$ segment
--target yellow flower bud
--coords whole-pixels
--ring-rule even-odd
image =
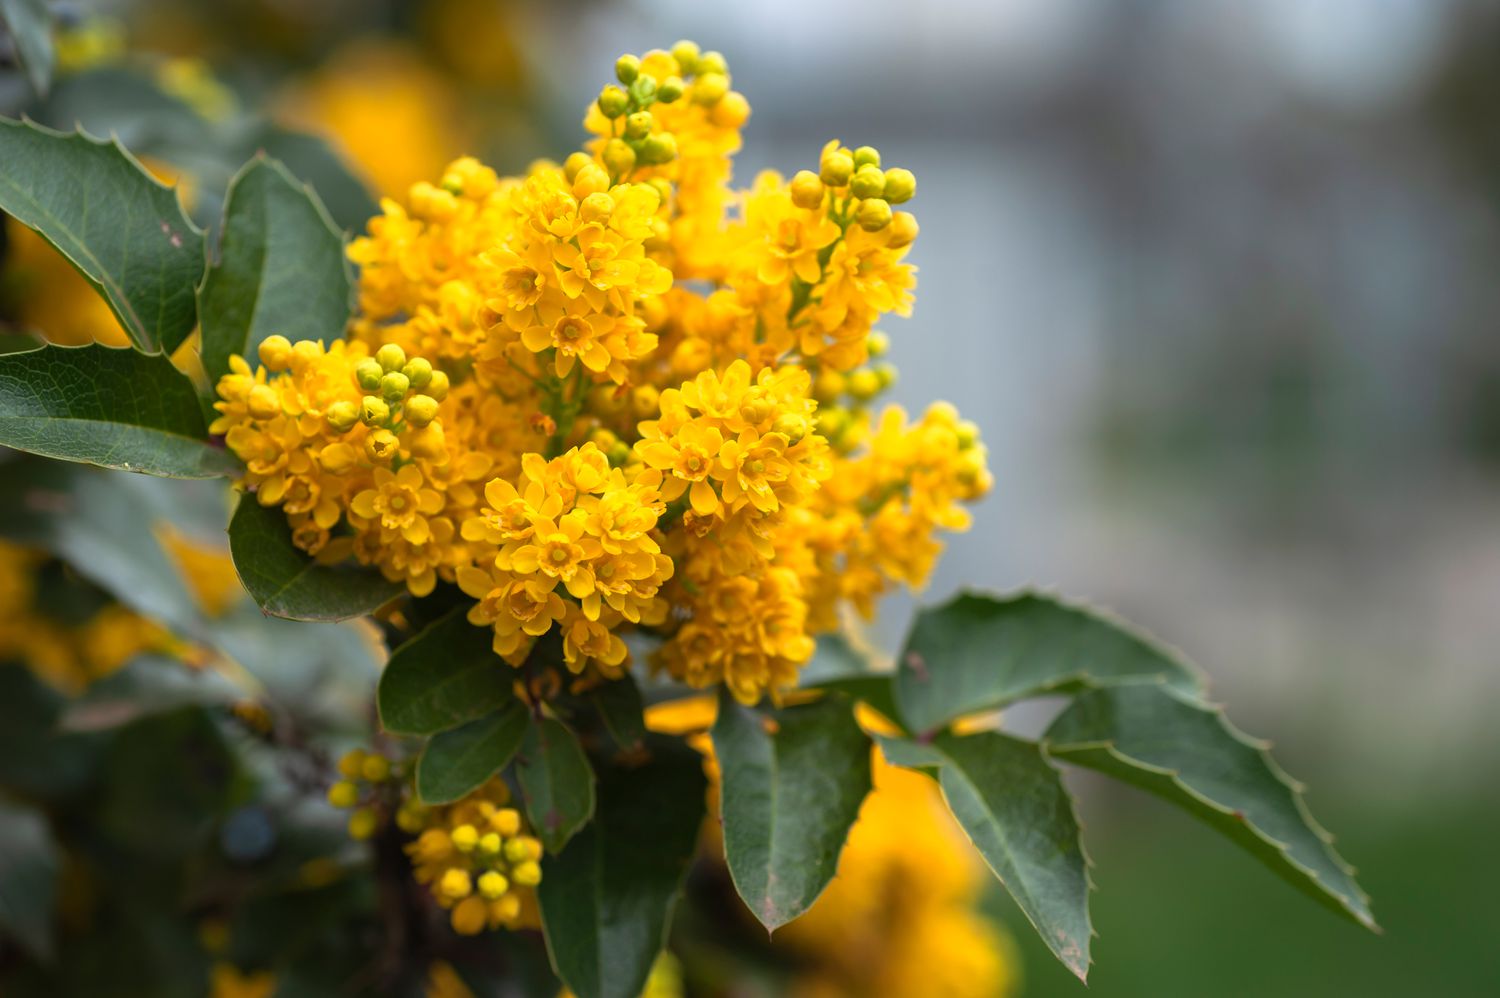
[[[263,420],[272,418],[280,414],[282,410],[279,396],[276,391],[267,385],[255,385],[251,390],[248,397],[247,404],[250,415],[254,418]]]
[[[365,781],[372,783],[382,782],[389,778],[391,771],[390,761],[382,755],[371,753],[364,759],[361,770],[361,774]]]
[[[832,441],[837,440],[849,425],[849,413],[841,407],[827,407],[819,410],[817,417],[819,434]]]
[[[979,439],[979,430],[976,424],[967,420],[962,420],[955,426],[955,430],[960,450],[967,450],[975,446]]]
[[[339,773],[346,778],[351,780],[357,778],[361,773],[365,754],[362,750],[354,749],[344,754],[340,759],[337,765]]]
[[[414,395],[406,400],[403,410],[406,421],[412,426],[418,428],[426,427],[436,418],[439,405],[437,400],[427,395]]]
[[[463,853],[471,852],[477,847],[479,839],[479,832],[473,824],[462,824],[452,830],[451,837],[454,848]]]
[[[505,842],[504,853],[506,860],[512,863],[520,863],[529,858],[529,851],[524,839],[518,838],[512,838]]]
[[[626,120],[625,133],[627,139],[638,140],[647,136],[654,126],[654,116],[648,111],[633,112]]]
[[[601,191],[590,194],[583,199],[579,206],[579,217],[586,222],[602,222],[607,220],[613,212],[615,207],[613,198],[607,193]]]
[[[355,404],[346,400],[341,400],[330,405],[324,414],[325,420],[330,427],[340,433],[347,432],[360,420],[360,410]]]
[[[630,84],[629,93],[638,105],[647,105],[654,99],[658,86],[658,82],[655,77],[649,74],[642,73]]]
[[[712,106],[718,103],[729,91],[729,79],[720,72],[699,75],[694,84],[692,97],[694,103],[704,106]]]
[[[343,809],[354,807],[358,803],[359,791],[355,784],[349,781],[342,780],[334,783],[330,786],[327,795],[328,803],[335,807]]]
[[[524,886],[534,886],[540,883],[542,876],[539,864],[534,861],[528,860],[515,865],[512,869],[512,877],[515,883]]]
[[[393,371],[383,376],[380,386],[381,397],[389,403],[396,403],[404,398],[410,386],[408,378],[399,371]]]
[[[497,912],[501,920],[508,925],[518,918],[521,912],[522,904],[520,897],[513,893],[509,893],[494,903]]]
[[[404,351],[398,344],[388,343],[379,348],[374,358],[379,364],[384,372],[397,372],[406,364],[406,356]]]
[[[806,437],[809,427],[807,418],[803,414],[793,413],[785,413],[777,418],[773,425],[773,432],[779,433],[787,437],[788,444],[794,446]]]
[[[670,76],[661,82],[656,95],[658,100],[664,103],[673,103],[682,97],[685,91],[684,81],[678,76]]]
[[[448,375],[440,370],[434,370],[430,382],[426,386],[426,394],[440,402],[445,398],[448,393],[450,385]]]
[[[872,146],[861,146],[854,151],[853,156],[856,169],[868,165],[878,168],[881,162],[880,153]]]
[[[450,868],[443,875],[439,882],[439,891],[441,895],[452,900],[460,900],[469,896],[472,892],[472,881],[469,873],[463,869],[455,868]]]
[[[482,835],[479,840],[477,850],[483,855],[497,857],[502,853],[503,843],[501,836],[495,832],[491,831]]]
[[[644,163],[652,165],[663,164],[673,161],[677,156],[677,143],[674,135],[667,132],[658,132],[647,137],[642,143],[641,147],[640,158]]]
[[[519,833],[521,825],[520,815],[517,810],[510,808],[496,810],[489,820],[494,831],[509,840]]]
[[[807,209],[817,209],[822,203],[825,191],[824,185],[817,175],[808,170],[801,170],[794,175],[790,187],[791,198],[797,207]]]
[[[366,426],[375,426],[386,423],[390,416],[390,406],[382,399],[372,395],[363,397],[360,418]]]
[[[894,365],[887,363],[873,365],[872,369],[879,383],[881,390],[887,389],[894,385],[899,375]]]
[[[637,156],[633,148],[624,140],[617,138],[612,138],[606,143],[602,155],[603,162],[612,175],[617,178],[626,176],[635,168]]]
[[[821,180],[827,185],[835,187],[843,187],[848,183],[854,170],[854,165],[852,157],[848,152],[841,149],[835,149],[822,158],[819,175]]]
[[[361,388],[368,392],[376,391],[385,372],[380,362],[372,358],[366,358],[358,362],[355,368],[356,381]]]
[[[564,174],[570,183],[574,181],[580,171],[585,167],[593,163],[592,158],[586,153],[579,151],[569,155],[564,163]]]
[[[605,86],[598,97],[596,103],[600,111],[606,118],[613,119],[625,113],[629,105],[629,97],[623,89],[618,86],[611,84]]]
[[[827,402],[835,399],[845,391],[845,377],[839,372],[832,369],[823,369],[819,373],[813,383],[813,397],[822,402]]]
[[[424,810],[419,806],[415,806],[408,802],[401,806],[396,815],[396,823],[399,829],[409,834],[415,834],[421,831],[425,826]]]
[[[861,369],[850,373],[847,379],[847,389],[850,395],[862,401],[870,399],[879,392],[881,386],[879,378],[873,370],[867,369]]]
[[[498,900],[508,892],[510,885],[504,875],[496,871],[491,870],[481,874],[478,880],[478,888],[480,895],[490,901]]]
[[[426,386],[432,377],[433,371],[431,363],[424,358],[416,357],[409,360],[402,369],[402,373],[407,377],[411,388],[420,389]]]
[[[901,168],[893,168],[885,171],[885,182],[884,197],[893,204],[903,203],[911,199],[916,191],[916,179],[913,173],[909,170]]]
[[[699,76],[714,73],[724,75],[728,74],[727,61],[721,52],[711,50],[700,55],[695,68]]]
[[[889,336],[881,331],[873,330],[867,338],[867,351],[871,357],[881,357],[888,352],[890,344]]]
[[[372,461],[382,463],[387,462],[399,452],[399,441],[395,434],[389,430],[381,428],[375,430],[366,437],[365,444],[365,454]]]
[[[910,245],[918,235],[919,229],[915,216],[908,212],[901,211],[893,213],[887,244],[890,248],[897,249]]]
[[[581,201],[592,194],[607,191],[610,186],[610,179],[603,167],[596,163],[590,162],[579,171],[573,182],[573,195]]]
[[[278,371],[287,367],[292,355],[292,343],[284,336],[277,334],[268,337],[261,342],[258,348],[258,354],[261,364],[273,371]]]
[[[326,446],[319,451],[319,462],[322,468],[331,474],[342,474],[355,466],[359,455],[349,443],[336,442]]]
[[[357,841],[367,840],[374,835],[378,827],[378,816],[374,810],[366,807],[355,810],[351,815],[347,824],[348,834]]]
[[[850,181],[850,191],[853,196],[862,199],[881,198],[884,192],[885,178],[881,170],[875,166],[866,165],[857,168]]]
[[[693,74],[697,72],[700,55],[700,46],[695,42],[685,39],[679,41],[672,46],[670,53],[678,64],[680,71],[684,74]]]
[[[748,120],[751,110],[748,100],[738,91],[731,91],[711,109],[710,119],[717,126],[728,129],[738,129]]]
[[[463,935],[476,935],[484,931],[488,923],[487,902],[477,896],[470,896],[462,899],[454,906],[450,916],[450,924],[456,934]]]
[[[636,55],[626,54],[619,57],[615,65],[616,76],[620,83],[627,85],[631,84],[639,74],[641,62]]]
[[[857,220],[860,226],[867,231],[877,231],[884,228],[891,223],[893,216],[889,203],[883,199],[871,198],[861,201],[857,214]]]

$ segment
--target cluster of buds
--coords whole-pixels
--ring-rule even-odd
[[[817,415],[817,429],[837,452],[848,455],[865,439],[870,423],[870,409],[873,402],[896,383],[897,371],[894,365],[882,359],[889,349],[889,337],[883,331],[875,330],[866,339],[866,350],[873,363],[845,372],[824,367],[819,371],[813,383],[813,395],[819,403]]]
[[[383,791],[384,786],[397,776],[390,760],[382,754],[355,749],[340,757],[338,769],[341,778],[329,787],[327,801],[336,808],[352,811],[347,826],[349,835],[356,840],[368,840],[377,830],[379,823],[379,813],[374,804]]]
[[[892,210],[892,205],[905,203],[916,194],[916,180],[912,171],[897,167],[882,169],[880,152],[869,145],[850,150],[833,141],[823,149],[817,174],[807,170],[799,171],[791,181],[791,196],[799,208],[816,209],[828,203],[831,217],[845,227],[853,221],[866,231],[875,232],[891,228],[889,247],[899,248],[910,244],[917,237],[918,227],[914,216],[909,212]]]

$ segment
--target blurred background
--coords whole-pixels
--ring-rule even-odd
[[[1360,871],[1387,933],[1378,939],[1327,915],[1167,806],[1077,778],[1097,879],[1095,996],[1500,994],[1500,867],[1492,852],[1500,800],[1500,376],[1500,4],[1466,0],[991,0],[792,2],[389,0],[143,0],[62,4],[77,27],[58,43],[64,74],[36,116],[67,126],[85,101],[70,88],[150,52],[159,89],[250,151],[273,140],[235,123],[262,109],[285,127],[328,133],[374,191],[394,193],[470,151],[506,173],[577,146],[580,116],[617,57],[689,37],[723,52],[754,109],[736,176],[813,166],[824,140],[874,145],[919,176],[916,315],[889,325],[902,402],[948,398],[983,429],[997,485],[921,600],[937,600],[961,585],[1050,588],[1116,608],[1205,664],[1240,728],[1276,740],[1279,760],[1311,785],[1310,803]],[[210,155],[200,133],[142,115],[124,98],[84,123],[200,178],[202,216],[238,158]],[[999,895],[993,909],[1017,928],[1028,996],[1083,994]],[[323,192],[338,221],[357,227],[373,206],[358,191]],[[887,640],[902,632],[911,604],[892,600],[876,631]]]

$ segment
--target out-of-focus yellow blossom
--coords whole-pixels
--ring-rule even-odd
[[[18,325],[38,332],[51,342],[64,345],[77,345],[98,342],[113,346],[126,346],[129,340],[104,298],[96,292],[67,260],[34,231],[7,219],[5,234],[8,242],[3,288],[5,298],[11,300]]]
[[[959,998],[1002,998],[1017,991],[1016,963],[1009,938],[975,909],[987,875],[984,866],[949,814],[933,781],[919,773],[888,766],[876,749],[873,757],[875,789],[867,798],[840,857],[838,874],[809,911],[780,930],[775,941],[811,960],[811,968],[796,981],[791,994],[813,998],[922,998],[934,994]]]
[[[562,662],[531,662],[532,676],[553,669],[612,679],[630,664],[624,631],[649,630],[663,641],[652,665],[697,688],[723,684],[743,703],[787,691],[843,604],[867,613],[892,584],[922,585],[940,548],[934,533],[968,525],[960,504],[978,498],[990,484],[973,428],[939,407],[910,427],[897,409],[875,418],[871,406],[895,379],[876,320],[908,311],[914,271],[904,260],[917,226],[901,206],[916,192],[911,172],[882,166],[876,149],[827,144],[814,171],[762,176],[748,193],[730,190],[730,161],[749,111],[721,55],[684,42],[668,50],[623,56],[586,115],[587,148],[508,179],[469,157],[410,185],[403,200],[388,199],[349,253],[359,268],[359,308],[344,342],[275,346],[258,371],[239,359],[220,385],[218,431],[248,464],[243,485],[288,513],[298,545],[328,562],[352,556],[425,596],[440,581],[457,583],[474,601],[468,619],[493,629],[496,652],[520,666],[548,633],[558,636]],[[411,371],[378,358],[422,358]]]
[[[228,551],[225,547],[206,543],[185,533],[171,524],[161,523],[155,529],[156,536],[180,572],[201,609],[210,617],[222,616],[240,597],[244,591]]]
[[[244,972],[230,963],[221,961],[214,964],[210,971],[209,998],[270,998],[275,993],[277,982],[274,974],[268,971]]]
[[[179,99],[202,117],[210,121],[224,121],[235,113],[237,102],[233,91],[217,79],[207,62],[200,58],[188,57],[169,58],[156,66],[154,75],[158,86],[166,93]]]
[[[474,998],[473,993],[452,965],[445,961],[437,961],[430,965],[424,991],[425,998]]]

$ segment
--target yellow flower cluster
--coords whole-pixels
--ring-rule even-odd
[[[584,120],[594,139],[562,164],[536,163],[524,177],[503,178],[471,158],[454,161],[437,181],[413,184],[404,202],[389,199],[349,254],[360,267],[359,310],[342,342],[290,344],[276,336],[261,345],[259,371],[240,360],[220,383],[218,431],[248,466],[243,485],[287,512],[298,545],[328,562],[352,556],[424,596],[442,579],[474,598],[470,620],[493,629],[495,651],[519,666],[544,634],[560,635],[563,661],[532,664],[614,677],[630,663],[623,631],[645,630],[663,641],[655,664],[697,688],[723,683],[745,703],[789,688],[844,601],[869,614],[875,597],[893,584],[922,585],[939,548],[933,533],[967,524],[959,504],[981,496],[990,482],[972,427],[939,407],[910,427],[898,409],[874,417],[869,404],[895,380],[874,322],[909,310],[915,270],[903,260],[918,230],[912,215],[892,209],[916,193],[910,171],[882,167],[878,150],[827,144],[816,171],[762,176],[748,192],[730,189],[730,162],[749,112],[722,55],[682,42],[670,50],[623,57]]]
[[[476,934],[486,929],[537,925],[535,889],[542,876],[539,863],[543,850],[540,841],[524,833],[520,812],[508,806],[510,794],[503,780],[495,779],[456,804],[426,809],[411,804],[397,814],[397,820],[404,830],[417,833],[417,839],[406,846],[418,881],[427,885],[440,905],[451,910],[450,923],[459,934]]]

